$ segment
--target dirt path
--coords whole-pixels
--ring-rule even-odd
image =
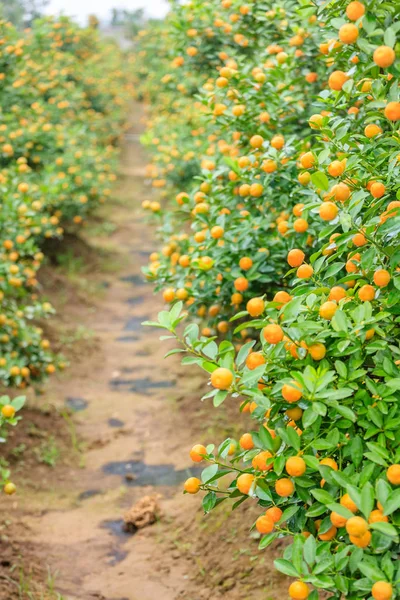
[[[185,564],[172,558],[172,566],[161,566],[162,550],[159,541],[168,522],[178,509],[182,494],[176,486],[189,476],[187,449],[193,441],[176,409],[176,383],[179,373],[176,360],[162,361],[167,347],[159,342],[159,331],[141,326],[142,321],[155,318],[161,307],[159,299],[155,298],[151,287],[143,282],[140,267],[145,264],[152,249],[152,231],[144,225],[140,202],[149,192],[144,186],[144,154],[140,148],[136,125],[126,137],[122,165],[121,203],[113,209],[112,220],[118,227],[108,241],[118,249],[126,264],[119,276],[112,279],[104,298],[86,325],[93,329],[97,337],[99,350],[95,356],[72,366],[66,389],[65,378],[51,386],[48,394],[64,399],[78,410],[79,432],[87,444],[84,467],[69,470],[55,489],[21,498],[22,508],[30,512],[27,541],[34,539],[36,544],[41,547],[51,571],[57,573],[56,587],[67,600],[100,598],[110,600],[172,600],[184,593],[187,576]],[[122,518],[128,508],[143,496],[159,493],[162,497],[163,518],[151,528],[138,531],[135,535],[123,533]],[[135,120],[141,115],[136,109]]]

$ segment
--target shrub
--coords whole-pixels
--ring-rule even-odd
[[[116,152],[113,143],[118,137],[123,123],[125,103],[129,96],[127,70],[122,70],[122,54],[112,42],[103,42],[94,30],[81,29],[64,17],[59,21],[48,19],[39,21],[22,35],[5,21],[0,22],[1,51],[0,56],[0,84],[2,88],[0,138],[0,188],[1,192],[0,233],[1,260],[0,273],[0,329],[0,383],[23,387],[54,372],[64,362],[52,354],[41,329],[35,324],[54,312],[50,304],[39,300],[37,273],[45,257],[42,251],[43,242],[48,238],[62,237],[65,225],[79,227],[91,210],[108,197],[111,183],[115,180]]]
[[[318,589],[331,592],[331,597],[390,599],[400,594],[398,564],[400,499],[399,392],[399,206],[399,101],[398,16],[394,6],[384,2],[331,2],[323,7],[289,1],[270,8],[226,0],[207,4],[207,11],[195,3],[175,9],[191,15],[187,28],[200,21],[216,35],[220,27],[227,38],[218,62],[207,62],[220,70],[199,94],[205,107],[204,134],[214,147],[201,162],[202,172],[178,199],[179,212],[174,216],[166,203],[164,231],[170,237],[147,271],[158,287],[169,285],[166,300],[174,305],[151,324],[169,331],[178,341],[183,364],[197,364],[211,375],[211,389],[203,397],[217,407],[225,401],[235,402],[253,421],[240,440],[226,439],[219,446],[208,445],[203,459],[209,463],[189,492],[206,491],[202,504],[206,513],[232,498],[234,509],[249,498],[260,506],[260,516],[254,525],[261,535],[260,548],[266,548],[278,537],[293,536],[293,542],[274,564],[283,573],[297,579],[288,589],[291,599],[319,598]],[[178,218],[187,215],[191,230],[176,235]],[[208,320],[202,330],[193,318],[195,314]],[[191,319],[181,334],[180,322]],[[186,58],[183,69],[191,66]]]
[[[2,386],[23,388],[41,381],[65,364],[61,356],[54,355],[41,327],[43,320],[54,313],[51,303],[41,300],[37,274],[45,258],[43,251],[45,241],[52,238],[61,238],[66,227],[78,228],[93,209],[108,198],[115,176],[117,153],[115,145],[123,128],[126,105],[132,93],[123,55],[113,42],[102,40],[93,29],[82,29],[65,17],[57,21],[51,18],[36,21],[32,28],[20,34],[10,23],[0,20],[0,115],[0,188],[1,200],[0,223],[0,382]],[[0,425],[3,441],[8,425],[16,425],[19,419],[14,413],[23,406],[23,397],[10,399],[4,395],[0,400]],[[15,492],[15,485],[9,481],[9,470],[2,467],[0,471],[0,484],[8,495]]]

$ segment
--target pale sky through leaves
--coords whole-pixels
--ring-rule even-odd
[[[52,14],[57,15],[61,13],[66,15],[75,17],[80,23],[86,24],[88,15],[93,14],[102,19],[110,19],[111,8],[118,8],[130,10],[135,10],[139,8],[145,8],[146,16],[157,17],[163,17],[166,13],[168,9],[168,4],[167,0],[51,0],[45,10],[46,14]]]

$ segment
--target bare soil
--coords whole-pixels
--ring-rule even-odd
[[[162,360],[169,344],[159,341],[159,331],[141,326],[142,321],[155,318],[162,304],[142,278],[141,266],[146,264],[154,242],[154,228],[145,224],[140,204],[153,193],[145,186],[145,156],[137,138],[141,130],[142,108],[136,105],[132,118],[134,123],[123,144],[120,181],[114,198],[85,229],[77,242],[72,237],[66,250],[41,272],[44,292],[60,311],[57,323],[48,330],[50,338],[58,339],[71,366],[46,386],[42,395],[31,397],[23,419],[7,446],[7,456],[20,492],[12,498],[1,497],[0,544],[0,598],[42,600],[194,600],[224,598],[231,600],[281,600],[287,597],[287,580],[274,571],[273,560],[275,551],[258,552],[258,540],[251,538],[248,531],[258,512],[250,501],[233,514],[226,504],[207,517],[202,516],[199,497],[182,496],[182,483],[193,471],[188,451],[192,444],[217,442],[242,430],[236,405],[213,411],[199,401],[205,381],[200,372],[183,370],[177,356]],[[148,520],[148,527],[125,527],[127,514],[135,524]]]

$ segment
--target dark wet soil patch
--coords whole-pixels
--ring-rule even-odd
[[[144,302],[145,298],[144,296],[134,296],[136,297],[132,297],[128,298],[126,302],[130,305],[133,306],[140,304],[141,304]]]
[[[154,389],[171,388],[175,386],[177,382],[166,380],[157,381],[153,381],[147,377],[146,378],[130,379],[121,379],[117,378],[110,381],[110,387],[116,390],[130,391],[137,393],[141,393],[145,395],[152,395],[150,390]]]
[[[129,318],[124,328],[125,331],[133,331],[137,332],[143,328],[142,322],[149,320],[149,316],[142,316],[136,317],[137,316]]]
[[[117,427],[123,427],[125,423],[121,420],[116,418],[110,418],[108,421],[108,425],[111,427],[119,428]]]
[[[100,527],[108,530],[119,538],[125,539],[130,538],[132,534],[128,532],[124,529],[124,522],[121,518],[116,520],[105,520],[100,523]]]
[[[151,251],[139,250],[133,250],[130,254],[137,255],[144,257],[148,259],[151,253]]]
[[[90,490],[86,490],[80,494],[79,493],[78,500],[85,500],[93,497],[102,494],[102,491],[98,489],[88,489]]]
[[[115,565],[120,563],[128,556],[128,552],[120,549],[115,549],[110,552],[107,556],[110,558],[109,563],[109,564],[114,566]]]
[[[139,275],[131,275],[120,278],[120,280],[131,284],[135,286],[141,286],[145,285],[146,281],[145,283],[143,276]]]
[[[118,337],[116,341],[125,343],[137,341],[140,339],[138,336],[130,335],[128,336],[126,336]]]
[[[202,472],[202,467],[193,467],[186,469],[176,470],[174,465],[170,464],[156,465],[148,465],[141,461],[120,461],[116,462],[111,462],[103,466],[102,470],[106,473],[116,475],[122,476],[128,486],[152,486],[156,487],[163,486],[177,486],[191,476],[197,476]]]
[[[67,397],[65,401],[65,405],[70,409],[75,412],[79,412],[85,410],[88,406],[88,401],[82,398],[78,397]]]

